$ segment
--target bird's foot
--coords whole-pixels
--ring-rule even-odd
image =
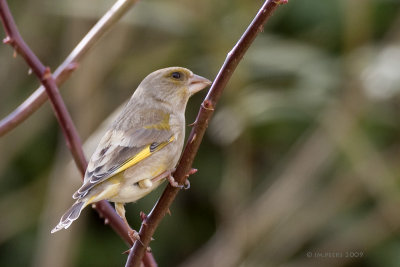
[[[179,185],[178,182],[176,182],[175,178],[171,175],[173,174],[171,174],[167,176],[167,179],[172,187],[174,187],[181,188],[182,186],[183,185]]]
[[[139,233],[136,230],[129,228],[128,233],[128,235],[134,244],[137,241],[141,243],[142,246],[144,246],[144,245],[141,240],[140,237]]]
[[[174,178],[172,175],[169,175],[167,178],[169,182],[171,185],[172,186],[180,189],[184,189],[186,190],[190,188],[190,184],[189,180],[186,179],[184,185],[180,185]]]
[[[130,229],[128,230],[128,234],[132,241],[134,242],[138,240],[140,241],[140,237],[139,233],[136,230]]]
[[[141,245],[144,246],[141,240],[140,241],[140,236],[138,232],[135,230],[129,227],[128,228],[128,235],[132,242],[133,245],[136,241],[140,242]],[[121,253],[124,254],[129,254],[133,246],[132,244],[132,247],[129,249]]]
[[[172,175],[172,171],[167,177],[167,179],[171,185],[172,186],[177,188],[184,189],[186,190],[190,188],[190,181],[188,179],[189,176],[197,172],[199,170],[192,168],[185,176],[186,178],[185,183],[184,185],[180,185],[175,179]]]

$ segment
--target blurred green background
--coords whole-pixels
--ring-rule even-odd
[[[400,127],[400,0],[289,0],[288,4],[278,8],[242,61],[223,94],[194,164],[200,172],[190,177],[192,189],[181,192],[171,208],[172,215],[165,218],[156,232],[151,247],[159,266],[312,266],[400,266],[400,191],[399,187]],[[251,21],[263,2],[238,0],[226,1],[141,0],[88,55],[61,91],[83,140],[91,139],[86,151],[89,156],[101,133],[92,136],[108,116],[129,97],[140,81],[150,72],[166,66],[184,66],[209,79],[214,79],[227,54]],[[67,231],[51,235],[50,231],[67,207],[72,204],[71,194],[79,187],[80,179],[48,102],[23,124],[0,139],[0,266],[125,266],[125,243],[88,208]],[[44,63],[55,69],[114,1],[13,0],[9,3],[23,37]],[[38,82],[20,57],[13,58],[11,47],[1,45],[0,50],[0,117],[4,117],[36,89]],[[127,218],[137,230],[140,225],[139,211],[148,213],[163,190],[163,186],[145,198],[127,206]],[[188,123],[193,122],[205,92],[189,101],[186,117]]]

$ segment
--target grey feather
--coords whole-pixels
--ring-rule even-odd
[[[147,146],[157,143],[158,144],[168,141],[173,134],[169,127],[159,129],[153,126],[156,125],[169,120],[169,115],[160,110],[152,111],[153,116],[126,116],[112,126],[101,140],[88,165],[85,175],[84,183],[73,195],[73,199],[80,199],[86,196],[88,192],[95,186],[113,176],[114,171],[136,155]],[[139,112],[141,115],[149,114],[149,110],[144,109]],[[124,110],[123,115],[128,111]],[[140,118],[142,121],[135,121]]]
[[[123,110],[100,141],[99,145],[90,160],[85,175],[82,187],[72,196],[78,200],[64,215],[57,226],[53,229],[52,233],[70,226],[72,222],[78,218],[83,208],[89,203],[110,197],[107,193],[107,184],[103,187],[99,185],[119,172],[123,164],[134,157],[141,151],[148,148],[146,152],[146,160],[135,166],[129,166],[120,178],[126,178],[126,182],[132,182],[145,179],[152,175],[152,167],[158,164],[160,168],[171,169],[176,165],[183,147],[185,128],[185,120],[184,113],[189,97],[211,83],[206,79],[194,74],[190,70],[179,67],[172,67],[153,72],[146,77],[138,87]],[[127,202],[132,202],[142,197],[153,189],[129,192],[121,190],[131,188],[122,188],[130,184],[124,183],[108,189],[116,189],[120,190],[116,195],[111,197],[110,201]],[[176,72],[181,74],[180,78],[173,77]],[[159,152],[164,146],[168,149]]]
[[[59,223],[51,232],[52,233],[56,232],[62,229],[66,229],[70,226],[72,222],[78,218],[84,206],[84,203],[86,202],[79,201],[77,202],[75,202],[70,209],[68,209],[66,213],[62,216]]]

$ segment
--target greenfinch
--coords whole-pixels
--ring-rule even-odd
[[[68,228],[79,216],[82,210],[90,204],[102,200],[108,200],[115,203],[115,210],[128,226],[130,235],[133,239],[135,231],[131,229],[125,217],[124,203],[134,202],[146,195],[159,186],[167,178],[173,186],[179,186],[171,175],[180,157],[184,143],[185,131],[185,111],[188,100],[192,95],[211,84],[210,80],[194,74],[190,70],[180,67],[171,67],[158,70],[148,75],[140,84],[123,110],[105,133],[90,160],[85,173],[83,184],[72,196],[76,201],[61,218],[59,224],[50,232],[53,233]]]

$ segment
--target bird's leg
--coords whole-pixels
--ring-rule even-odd
[[[115,203],[115,209],[118,215],[122,218],[128,229],[128,234],[129,236],[133,242],[134,243],[137,239],[140,243],[140,237],[139,233],[131,228],[125,216],[125,212],[124,203]]]
[[[185,180],[185,185],[180,185],[175,179],[172,175],[172,174],[175,170],[175,167],[174,169],[166,171],[151,179],[151,183],[152,181],[153,183],[165,178],[168,180],[171,185],[171,186],[176,187],[182,189],[189,189],[190,187],[190,183],[188,179]],[[192,174],[196,173],[197,171],[197,169],[191,169],[187,175],[185,176],[188,177]]]
[[[171,185],[171,186],[181,188],[181,189],[185,187],[184,186],[177,183],[172,175],[172,174],[175,170],[175,167],[174,169],[165,171],[162,173],[151,179],[152,182],[155,182],[165,178],[168,180]]]
[[[151,180],[153,183],[158,181],[164,178],[165,178],[170,175],[175,171],[175,167],[174,169],[165,171],[153,178]]]

